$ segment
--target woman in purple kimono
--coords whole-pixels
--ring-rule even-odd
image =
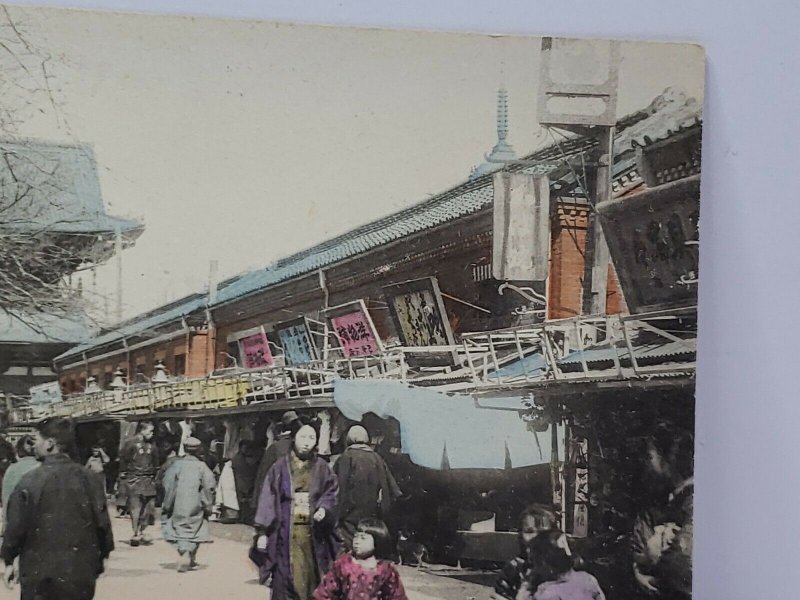
[[[316,456],[317,432],[312,426],[298,421],[292,427],[292,449],[288,455],[281,458],[269,469],[260,494],[255,518],[256,542],[250,557],[259,565],[261,582],[271,587],[273,600],[310,600],[317,585],[336,557],[340,545],[333,530],[336,520],[333,511],[338,490],[337,479],[326,462]]]

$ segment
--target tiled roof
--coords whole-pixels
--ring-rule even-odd
[[[215,304],[221,304],[301,275],[336,263],[387,243],[440,225],[491,206],[493,199],[492,176],[489,174],[464,183],[421,203],[355,229],[337,237],[278,261],[266,267],[246,274],[219,290]],[[620,120],[615,141],[615,154],[618,159],[614,169],[616,175],[635,165],[635,157],[629,153],[637,143],[644,144],[646,139],[659,139],[696,122],[701,118],[700,105],[678,90],[669,88],[645,109]],[[581,136],[570,136],[557,144],[552,144],[525,157],[523,161],[541,162],[537,166],[521,167],[525,172],[545,174],[556,168],[563,155],[570,156],[582,151],[595,143]]]
[[[205,307],[206,303],[206,296],[202,294],[196,294],[185,299],[171,304],[165,309],[153,311],[139,317],[124,322],[120,325],[93,338],[86,343],[81,344],[56,357],[56,361],[61,362],[72,357],[78,357],[82,352],[121,340],[134,335],[140,336],[159,327],[179,319]]]
[[[85,320],[79,317],[69,317],[52,315],[40,313],[34,314],[9,313],[4,311],[0,311],[0,344],[57,344],[86,342],[90,337],[90,330]]]
[[[491,206],[493,199],[492,174],[463,182],[463,183],[422,202],[277,261],[266,267],[225,280],[219,286],[214,306],[234,300],[296,277],[331,265],[387,243],[427,230]],[[615,142],[615,175],[624,172],[636,163],[631,151],[636,143],[644,144],[646,139],[659,139],[699,121],[701,117],[700,107],[683,93],[668,89],[644,110],[629,115],[618,121]],[[203,296],[195,299],[191,298],[171,308],[135,318],[118,329],[99,336],[90,343],[64,353],[58,360],[79,354],[83,350],[105,344],[167,323],[204,307]],[[595,145],[596,141],[573,135],[525,156],[522,160],[539,163],[534,166],[511,167],[531,173],[546,174],[559,166],[564,156],[573,156]]]
[[[131,220],[118,218],[106,214],[97,173],[95,158],[91,147],[84,145],[65,145],[33,140],[0,140],[0,212],[3,230],[41,231],[78,234],[113,233],[118,226],[123,233],[137,233],[143,228],[141,224]]]

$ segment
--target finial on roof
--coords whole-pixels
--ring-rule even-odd
[[[485,162],[471,170],[470,179],[474,179],[481,176],[502,168],[504,162],[516,159],[516,155],[512,147],[506,141],[509,127],[508,120],[508,92],[502,84],[498,90],[497,99],[497,135],[498,141],[489,154],[485,156]]]

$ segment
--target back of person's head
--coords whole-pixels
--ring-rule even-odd
[[[148,421],[142,421],[137,423],[136,430],[137,434],[141,433],[146,430],[150,429],[154,427],[153,423]]]
[[[671,477],[678,480],[690,477],[693,471],[694,453],[694,437],[692,432],[679,426],[661,423],[656,426],[647,442],[649,452],[659,458]]]
[[[53,440],[58,451],[64,453],[69,454],[73,459],[77,458],[77,451],[74,422],[71,419],[63,417],[52,417],[44,420],[37,425],[37,430],[42,438]]]
[[[16,453],[18,458],[34,456],[35,452],[34,448],[35,444],[35,441],[33,437],[29,435],[24,435],[16,442]]]
[[[520,523],[523,524],[527,520],[532,520],[537,530],[548,530],[558,527],[558,520],[555,511],[545,505],[533,503],[527,506],[522,512],[520,516]]]
[[[353,425],[348,431],[346,437],[346,445],[363,444],[368,444],[370,441],[370,437],[366,428],[361,425]]]
[[[364,518],[359,521],[357,526],[356,531],[371,535],[374,541],[375,550],[373,555],[378,559],[387,560],[391,557],[392,553],[391,535],[386,525],[382,520],[373,518]]]
[[[534,590],[543,582],[555,580],[559,577],[573,568],[573,560],[566,541],[564,533],[557,529],[551,529],[538,533],[528,545],[528,559],[531,570],[530,579],[531,589]]]

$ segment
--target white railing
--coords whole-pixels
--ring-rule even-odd
[[[50,407],[51,414],[76,417],[100,414],[140,414],[171,410],[220,409],[290,399],[331,397],[335,379],[389,379],[445,391],[487,391],[500,388],[533,388],[558,382],[621,381],[673,376],[692,376],[695,368],[696,309],[690,308],[633,316],[585,316],[553,321],[517,328],[463,334],[459,345],[449,346],[389,348],[380,355],[349,358],[331,358],[297,366],[281,366],[120,390],[76,395]]]

